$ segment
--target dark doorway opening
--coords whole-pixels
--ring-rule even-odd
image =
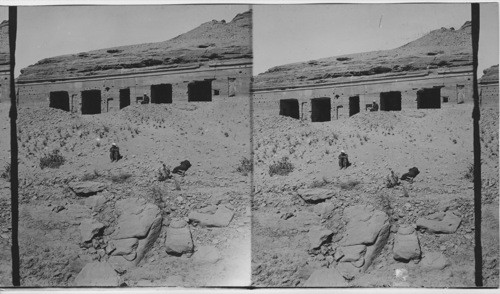
[[[82,94],[82,114],[97,114],[101,113],[101,91],[99,90],[87,90],[81,92]]]
[[[280,110],[279,114],[285,116],[291,117],[297,119],[299,119],[299,104],[297,99],[281,99],[280,102]]]
[[[360,112],[360,100],[359,96],[352,96],[350,97],[349,98],[349,116],[352,116]]]
[[[119,105],[120,109],[121,109],[130,105],[130,88],[126,88],[124,89],[120,89],[119,92]]]
[[[188,84],[188,101],[191,102],[208,101],[212,101],[211,81],[195,81]]]
[[[437,109],[441,108],[440,87],[435,87],[437,88],[424,88],[417,91],[417,109]]]
[[[401,92],[397,91],[391,91],[389,92],[384,92],[380,93],[380,110],[383,111],[401,111],[401,104],[402,100],[401,96]]]
[[[151,103],[159,104],[166,103],[172,103],[172,85],[170,84],[159,84],[155,85],[151,85]]]
[[[54,92],[50,92],[49,105],[49,107],[59,109],[66,111],[70,111],[70,108],[69,95],[67,91],[58,91]]]
[[[236,88],[235,84],[236,78],[233,78],[229,77],[228,80],[228,97],[234,97],[236,92]]]
[[[323,97],[321,98],[315,98],[311,99],[311,121],[314,122],[320,122],[331,121],[331,99],[327,97]]]

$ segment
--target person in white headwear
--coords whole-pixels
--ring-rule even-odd
[[[349,165],[348,156],[343,149],[341,152],[339,156],[338,157],[339,161],[339,165],[340,169],[345,168],[347,168]]]
[[[147,93],[144,93],[142,102],[140,103],[144,104],[148,104],[150,102],[149,95],[148,97]]]
[[[375,100],[372,102],[372,106],[370,110],[371,111],[378,111],[379,107]]]
[[[112,143],[112,145],[110,149],[110,156],[111,162],[116,161],[118,161],[121,157],[120,153],[119,152],[119,148],[116,143]]]

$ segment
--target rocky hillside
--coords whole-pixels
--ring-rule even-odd
[[[395,74],[399,75],[429,69],[447,69],[472,65],[471,28],[470,22],[466,22],[459,30],[443,28],[432,31],[423,37],[395,49],[351,54],[320,59],[274,67],[255,77],[255,88],[296,85],[302,85],[341,81],[377,75],[379,76]]]
[[[481,77],[479,82],[482,83],[494,83],[494,82],[498,83],[499,79],[499,66],[498,64],[488,68],[483,71],[483,76]]]
[[[186,66],[196,64],[238,59],[248,59],[252,57],[251,36],[251,10],[238,15],[230,22],[212,20],[188,32],[163,42],[142,44],[103,49],[75,54],[54,57],[41,60],[35,64],[21,70],[19,80],[44,79],[52,79],[62,77],[75,77],[132,72],[146,68],[154,69],[158,68]]]
[[[0,23],[0,64],[5,64],[9,63],[9,42],[8,38],[9,34],[8,35],[9,25],[8,20],[5,20]]]

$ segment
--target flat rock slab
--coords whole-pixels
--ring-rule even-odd
[[[101,287],[106,286],[116,287],[120,285],[120,279],[113,267],[109,263],[105,262],[93,262],[85,265],[75,279],[74,286],[80,287],[85,286],[97,286]]]
[[[404,235],[400,234],[396,234],[394,239],[393,254],[394,259],[398,261],[407,262],[415,259],[419,259],[421,255],[421,250],[417,234],[415,233]]]
[[[91,181],[86,181],[84,182],[72,182],[68,184],[70,188],[77,196],[86,197],[97,194],[99,192],[103,191],[106,187],[107,186],[103,183]]]
[[[201,264],[213,264],[220,260],[221,256],[218,249],[216,247],[212,246],[199,246],[201,247],[197,247],[197,251],[193,254],[192,258],[194,262]]]
[[[126,272],[126,271],[134,266],[134,264],[126,259],[124,256],[109,256],[108,261],[107,261],[113,268],[117,273],[122,274]]]
[[[111,253],[111,255],[121,256],[126,255],[128,255],[135,251],[137,247],[138,243],[138,239],[136,238],[126,238],[128,239],[111,240],[108,244],[108,246],[111,246],[115,248]]]
[[[84,219],[80,224],[79,228],[82,242],[90,242],[96,234],[105,227],[105,225],[93,219]]]
[[[300,189],[297,191],[299,196],[306,202],[309,203],[315,203],[320,202],[338,195],[340,189],[336,188],[332,189],[326,189],[316,188],[314,189]]]
[[[314,249],[318,248],[330,238],[333,233],[333,231],[327,229],[322,227],[314,227],[309,230],[308,234],[307,234],[309,239],[310,245],[310,249]]]
[[[364,245],[352,245],[354,246],[349,246],[341,247],[340,249],[343,254],[344,255],[340,261],[343,262],[350,262],[357,261],[363,257],[366,250],[366,246]]]
[[[107,202],[106,198],[102,195],[94,195],[96,196],[91,196],[86,199],[85,201],[85,205],[94,211],[97,211],[102,208],[105,203]]]
[[[339,263],[336,268],[345,279],[350,280],[354,279],[361,271],[358,267],[355,266],[351,263]]]
[[[442,270],[448,266],[450,265],[450,263],[448,259],[440,252],[426,252],[423,257],[419,265],[423,268],[421,269],[432,270]]]
[[[303,285],[303,287],[347,287],[348,285],[344,278],[341,274],[337,269],[319,269],[314,271]]]
[[[201,213],[197,212],[191,212],[188,217],[191,222],[195,222],[202,226],[207,227],[224,227],[228,226],[234,216],[234,212],[224,206],[219,206],[214,214]]]
[[[442,220],[436,219],[419,218],[416,223],[417,224],[417,228],[424,229],[429,232],[434,233],[442,233],[447,234],[456,232],[461,222],[461,218],[453,213],[454,212],[448,211]]]
[[[145,255],[153,246],[155,242],[159,236],[160,235],[163,221],[163,219],[161,215],[154,220],[146,237],[142,239],[139,239],[137,248],[136,253],[137,253],[137,257],[135,260],[135,265],[138,265]]]
[[[157,206],[151,203],[147,203],[144,199],[136,198],[130,198],[117,201],[114,208],[121,212],[121,213],[117,221],[117,227],[111,236],[112,239],[138,238],[141,239],[146,237],[154,221],[161,216],[161,211]]]
[[[390,233],[390,228],[391,226],[388,222],[382,226],[374,244],[367,247],[366,252],[364,258],[365,261],[362,268],[363,271],[366,271],[373,262],[375,259],[381,252],[387,243]]]
[[[388,222],[388,218],[387,214],[381,211],[374,211],[367,216],[369,217],[363,216],[363,218],[357,217],[353,218],[348,222],[344,236],[341,242],[341,244],[345,246],[350,245],[357,245],[361,244],[370,245],[374,243],[382,227]]]
[[[191,232],[189,227],[177,228],[172,228],[168,227],[166,234],[165,243],[166,252],[173,255],[181,255],[185,253],[189,253],[193,251],[193,244]]]

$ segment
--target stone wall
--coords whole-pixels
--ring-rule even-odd
[[[188,84],[197,81],[206,81],[211,84],[211,95],[213,99],[236,96],[249,96],[252,71],[250,62],[237,64],[200,67],[196,66],[159,71],[147,71],[135,74],[80,78],[52,81],[22,81],[18,82],[20,105],[31,105],[48,106],[50,101],[50,92],[68,91],[69,103],[69,111],[77,113],[82,113],[82,91],[93,90],[99,90],[101,97],[101,112],[116,111],[120,109],[120,90],[129,88],[130,92],[130,103],[135,104],[137,99],[141,99],[145,94],[152,98],[151,85],[167,84],[171,86],[172,103],[188,102]]]
[[[276,114],[279,115],[279,104],[280,99],[288,99],[293,98],[299,100],[301,115],[305,120],[311,120],[311,98],[327,97],[331,97],[331,120],[346,118],[349,117],[349,97],[354,96],[359,96],[360,113],[366,111],[366,104],[371,104],[374,100],[380,105],[380,92],[400,91],[402,98],[402,110],[407,109],[417,109],[417,91],[422,88],[431,88],[437,86],[441,87],[441,107],[445,107],[450,104],[456,104],[460,94],[465,97],[465,102],[472,102],[472,73],[466,73],[425,75],[408,78],[395,78],[383,80],[365,81],[353,83],[322,85],[292,89],[261,90],[257,89],[253,89],[253,107],[257,110],[275,110]],[[457,89],[457,85],[464,85],[463,89]],[[449,102],[445,102],[443,98],[447,98]]]

